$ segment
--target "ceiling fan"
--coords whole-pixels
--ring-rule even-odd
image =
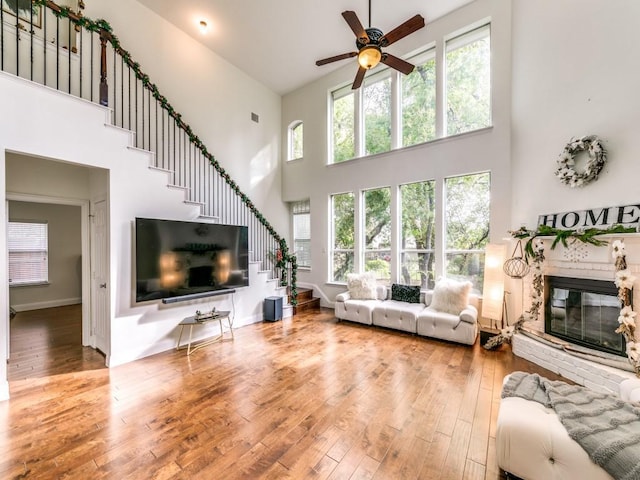
[[[365,29],[354,11],[345,11],[341,14],[356,36],[357,52],[350,52],[330,57],[316,61],[316,65],[320,66],[337,61],[358,56],[359,67],[351,89],[358,89],[361,85],[366,71],[376,66],[380,62],[405,74],[411,73],[415,66],[391,54],[382,51],[383,48],[388,46],[425,26],[425,19],[419,13],[386,34],[379,29],[371,26],[371,0],[369,0],[369,28]]]

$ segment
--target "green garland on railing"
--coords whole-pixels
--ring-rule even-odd
[[[92,32],[107,32],[106,38],[120,55],[127,66],[131,68],[137,79],[141,81],[144,87],[149,89],[154,99],[158,101],[160,105],[177,123],[187,134],[190,140],[199,150],[223,179],[279,244],[285,261],[291,264],[291,305],[297,305],[297,290],[296,286],[297,274],[297,266],[296,257],[290,253],[285,239],[280,236],[266,219],[259,211],[247,195],[242,192],[237,184],[207,149],[203,142],[193,131],[191,127],[182,121],[182,117],[161,93],[156,85],[150,81],[149,76],[143,72],[139,63],[132,60],[131,54],[122,47],[118,38],[113,32],[111,25],[104,19],[93,20],[87,17],[81,16],[72,11],[69,7],[62,7],[49,0],[33,0],[34,5],[49,8],[56,17],[68,19],[75,24]]]

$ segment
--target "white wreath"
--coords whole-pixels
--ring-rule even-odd
[[[555,173],[562,183],[573,188],[583,186],[597,179],[606,161],[606,152],[600,140],[594,135],[590,135],[571,140],[565,147],[558,160],[558,167]],[[589,158],[583,172],[579,174],[575,169],[575,155],[583,151],[587,151]]]

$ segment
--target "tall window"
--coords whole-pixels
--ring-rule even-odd
[[[9,282],[10,286],[41,284],[48,282],[48,224],[43,222],[8,222]]]
[[[391,273],[390,263],[391,259],[391,224],[390,201],[390,187],[366,190],[363,195],[364,199],[364,259],[365,271],[370,271],[375,273],[379,283],[390,285]]]
[[[491,101],[490,36],[490,26],[486,25],[470,32],[447,41],[445,46],[446,56],[446,90],[447,134],[452,135],[486,127],[491,125]]]
[[[484,248],[488,244],[489,236],[490,208],[490,173],[482,173],[449,178],[445,179],[445,233],[446,275],[453,278],[470,280],[475,291],[481,292],[484,268]]]
[[[311,257],[310,246],[311,242],[310,227],[310,204],[309,200],[292,203],[292,217],[293,231],[294,249],[298,266],[307,268],[311,266]]]
[[[365,84],[363,91],[363,105],[365,140],[365,154],[369,155],[384,152],[391,150],[391,76],[388,74],[382,77],[378,76],[374,77],[373,81]]]
[[[355,216],[354,193],[345,193],[331,196],[332,230],[332,239],[330,256],[331,260],[331,280],[339,282],[345,282],[347,278],[347,273],[352,273],[354,270],[355,246]]]
[[[402,113],[402,146],[409,146],[435,139],[436,135],[436,71],[435,52],[432,48],[426,53],[412,59],[415,65],[415,69],[411,74],[401,77]]]
[[[406,60],[416,66],[411,74],[406,76],[391,68],[377,67],[375,72],[366,75],[362,88],[352,91],[350,85],[332,91],[331,102],[332,133],[330,137],[333,163],[435,140],[440,136],[454,135],[491,126],[491,68],[490,25],[488,24],[447,40],[444,46],[445,58],[435,58],[435,46]],[[435,88],[439,81],[438,72],[442,72],[444,89]]]
[[[400,282],[404,284],[418,285],[426,289],[432,289],[435,284],[435,189],[435,181],[427,181],[400,186],[401,206],[401,237],[400,260]]]
[[[299,159],[303,157],[303,122],[297,121],[290,126],[289,131],[289,140],[288,138],[289,147],[288,160]]]
[[[336,163],[353,158],[356,154],[355,145],[355,94],[349,87],[333,92],[333,123],[332,127],[333,135],[333,162]]]

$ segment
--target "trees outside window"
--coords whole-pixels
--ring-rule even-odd
[[[390,68],[379,67],[367,73],[362,88],[353,91],[349,84],[332,92],[331,101],[332,132],[330,149],[333,153],[330,161],[334,163],[418,144],[491,126],[491,70],[490,25],[488,24],[447,40],[444,46],[445,54],[443,58],[436,57],[434,46],[407,59],[416,66],[414,71],[406,76]],[[440,82],[445,89],[436,88]],[[439,79],[437,75],[443,75],[445,79]]]
[[[414,59],[415,69],[411,74],[401,77],[402,135],[402,146],[410,146],[436,139],[436,72],[435,51],[432,49],[424,54]]]
[[[390,187],[384,187],[363,192],[364,206],[364,261],[365,271],[374,272],[380,284],[390,285],[391,275],[391,232]]]
[[[355,146],[355,93],[350,90],[342,89],[333,93],[332,98],[333,121],[332,125],[333,151],[333,162],[338,163],[355,157],[356,153]]]
[[[363,104],[365,139],[365,154],[368,155],[391,151],[391,138],[392,133],[391,120],[391,75],[386,75],[381,78],[376,76],[374,82],[366,83],[363,89]]]
[[[425,181],[400,186],[401,216],[400,279],[401,283],[409,285],[418,285],[425,289],[432,289],[435,284],[435,181]]]
[[[330,252],[331,265],[330,263],[332,281],[341,282],[346,282],[348,273],[354,273],[355,247],[355,211],[354,194],[350,192],[331,196],[332,240]]]
[[[490,173],[480,173],[449,178],[445,179],[445,243],[446,265],[445,272],[447,277],[472,281],[474,291],[482,292],[482,287],[484,268],[484,250],[489,241],[490,207]]]
[[[446,53],[446,129],[447,135],[453,135],[491,126],[491,90],[490,45],[490,26],[486,25],[470,32],[447,41],[445,49]]]
[[[474,292],[481,293],[484,270],[484,249],[489,242],[490,210],[490,172],[444,178],[439,185],[433,180],[402,185],[396,190],[386,187],[362,191],[362,202],[354,202],[354,193],[331,195],[332,240],[331,249],[331,280],[345,283],[347,273],[353,272],[357,264],[359,271],[374,271],[380,284],[400,283],[419,286],[424,289],[433,289],[438,275],[472,282]],[[442,208],[436,209],[438,200],[444,197]],[[393,244],[397,229],[399,245]],[[357,226],[353,223],[356,217],[361,219]],[[437,221],[438,210],[444,218]],[[396,214],[391,205],[398,205]],[[392,195],[398,195],[395,203]],[[442,223],[445,228],[436,228]]]

